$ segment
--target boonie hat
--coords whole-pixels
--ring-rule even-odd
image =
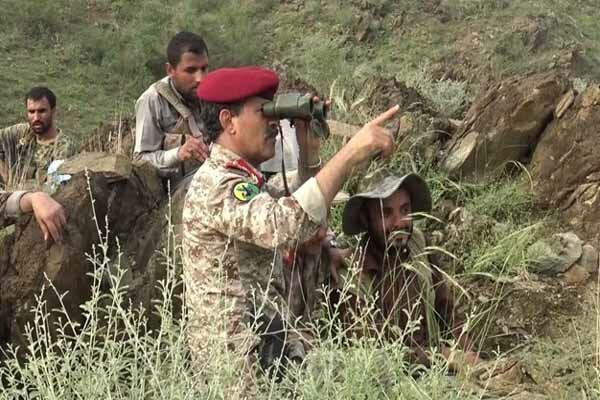
[[[412,213],[423,212],[427,213],[431,211],[432,205],[431,193],[425,181],[418,175],[413,173],[402,176],[397,176],[385,171],[378,171],[364,178],[363,182],[365,182],[361,192],[351,197],[347,203],[343,211],[342,222],[342,228],[344,233],[349,235],[358,234],[366,231],[367,227],[361,222],[360,214],[362,206],[367,199],[383,199],[387,198],[401,188],[406,190],[409,194],[411,201]]]

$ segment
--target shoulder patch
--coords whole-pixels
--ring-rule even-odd
[[[239,182],[234,186],[233,190],[233,194],[236,199],[240,201],[245,202],[250,201],[254,197],[260,193],[260,189],[256,184],[248,182]]]

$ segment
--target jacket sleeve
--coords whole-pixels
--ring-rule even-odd
[[[21,214],[20,203],[20,198],[27,192],[23,191],[13,192],[8,192],[0,191],[0,229],[11,224],[14,222],[14,218]]]
[[[180,161],[177,157],[178,148],[167,150],[162,150],[162,143],[165,135],[158,123],[158,115],[157,98],[150,95],[147,91],[136,101],[136,117],[135,144],[134,155],[135,159],[148,161],[157,168],[164,171],[167,175],[172,172],[171,170],[179,165]]]

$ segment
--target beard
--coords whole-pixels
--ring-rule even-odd
[[[196,88],[193,89],[187,92],[184,92],[180,91],[181,94],[184,99],[187,103],[191,105],[195,105],[199,104],[198,97],[197,99],[196,92]]]
[[[49,129],[51,124],[49,123],[39,122],[37,122],[33,124],[30,124],[30,127],[33,132],[38,135],[43,135],[48,132]]]
[[[412,233],[412,226],[405,229],[392,231],[387,234],[387,240],[386,247],[391,247],[397,250],[403,250],[407,245]]]
[[[381,231],[376,232],[372,230],[368,231],[369,235],[374,241],[375,245],[383,252],[389,252],[389,251],[401,253],[407,248],[412,232],[412,223],[410,226],[403,229],[397,229],[399,230],[381,232]]]

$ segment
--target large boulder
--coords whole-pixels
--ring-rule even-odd
[[[585,239],[600,238],[600,158],[597,150],[600,146],[600,85],[589,85],[584,92],[575,97],[572,93],[568,93],[557,110],[557,117],[548,127],[542,136],[532,157],[531,170],[537,200],[542,206],[555,210],[560,209],[577,233]]]
[[[34,318],[30,310],[36,303],[35,299],[45,287],[44,296],[47,311],[64,307],[73,321],[82,322],[81,304],[90,298],[93,266],[87,258],[102,237],[109,237],[110,258],[116,259],[117,247],[115,243],[116,238],[126,241],[133,227],[145,224],[148,218],[158,207],[164,195],[160,179],[154,169],[146,163],[134,164],[126,157],[119,155],[103,155],[96,153],[81,154],[65,165],[73,176],[71,180],[60,188],[54,197],[67,211],[67,223],[63,243],[49,244],[43,241],[40,230],[34,218],[25,216],[18,222],[13,232],[0,240],[0,332],[0,344],[25,345],[24,326]],[[92,166],[92,170],[78,171],[76,167]],[[58,298],[48,284],[50,283],[62,297]],[[60,315],[52,313],[49,321],[55,321]],[[104,230],[107,222],[109,229],[108,233]]]
[[[510,161],[525,161],[535,146],[539,136],[552,119],[554,109],[568,87],[567,81],[554,71],[522,78],[512,78],[493,85],[475,100],[468,112],[460,129],[448,144],[446,155],[442,161],[442,167],[453,176],[477,179],[497,170]]]

